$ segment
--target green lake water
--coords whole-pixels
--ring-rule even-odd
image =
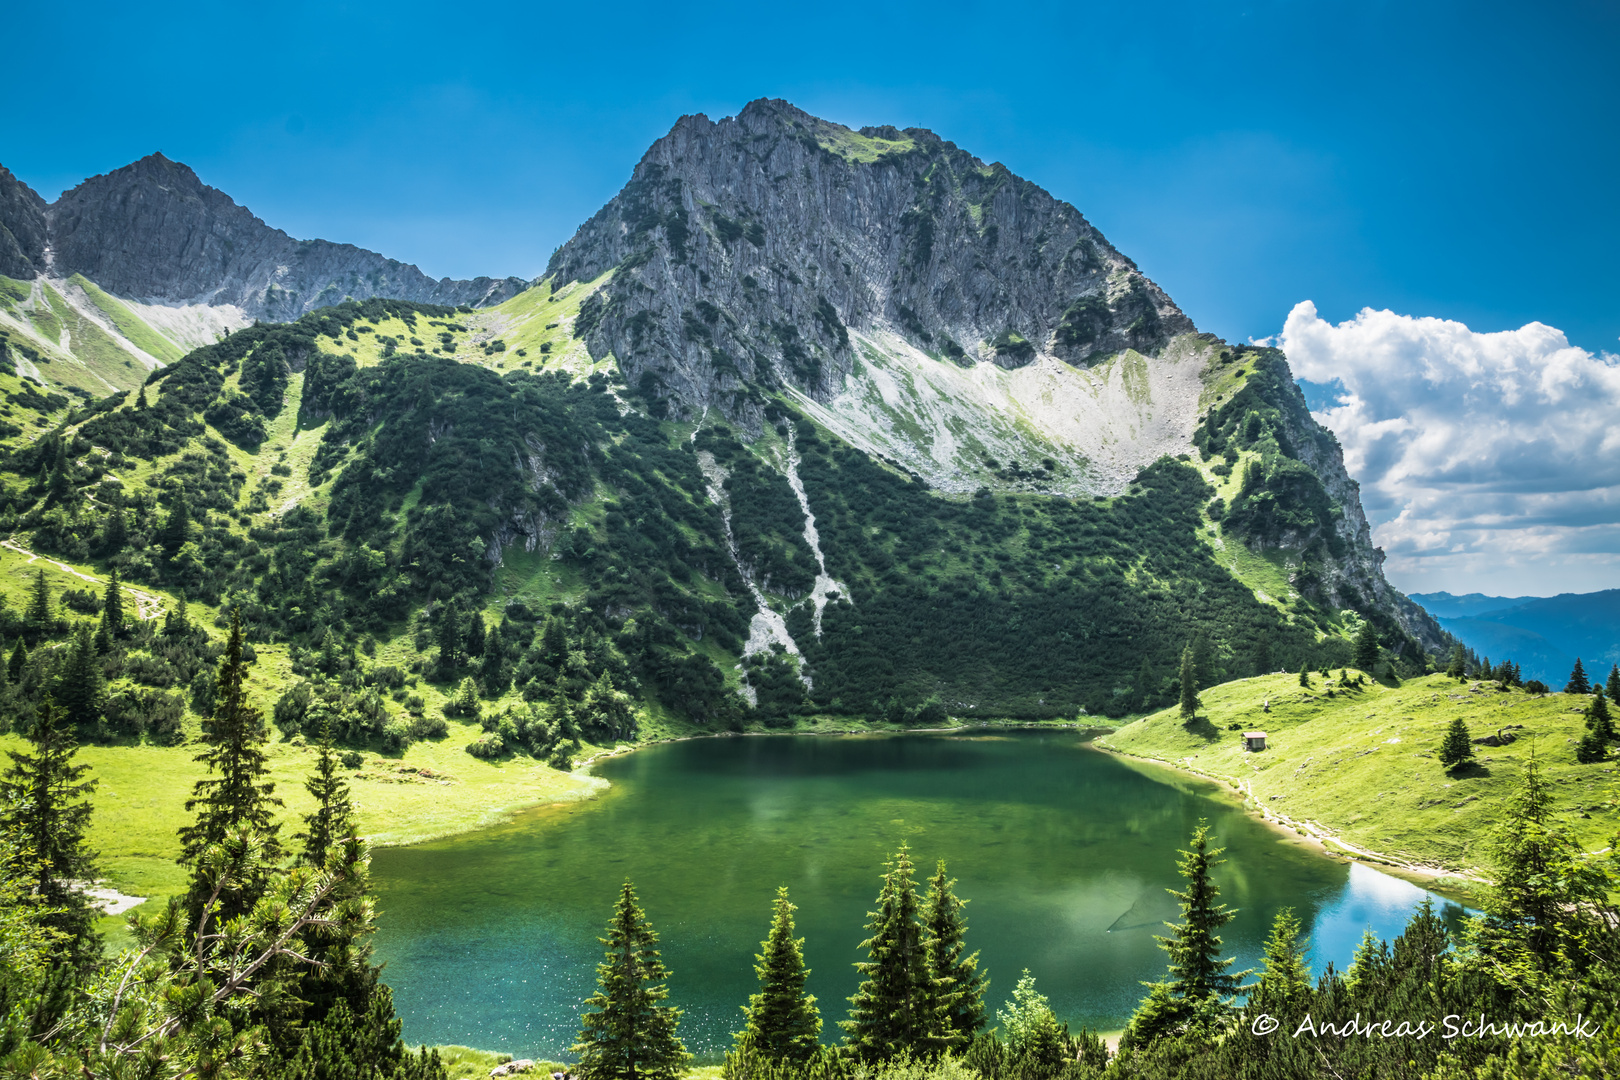
[[[833,1042],[858,980],[853,965],[886,854],[908,841],[922,881],[942,857],[968,905],[969,940],[991,977],[991,1005],[1004,1003],[1022,969],[1029,968],[1061,1019],[1098,1030],[1118,1030],[1166,962],[1153,937],[1175,913],[1176,853],[1200,818],[1208,818],[1228,856],[1217,877],[1225,901],[1241,910],[1223,937],[1242,968],[1254,965],[1274,913],[1291,905],[1312,932],[1315,967],[1348,963],[1365,928],[1393,938],[1424,891],[1361,866],[1334,863],[1257,822],[1216,786],[1095,751],[1075,732],[1014,732],[1005,734],[718,738],[653,746],[596,766],[613,787],[595,800],[533,811],[501,826],[437,842],[376,852],[373,868],[382,913],[376,942],[409,1043],[458,1043],[534,1057],[563,1057],[577,1030],[580,1003],[594,988],[598,941],[621,882],[633,880],[672,970],[671,1001],[686,1010],[680,1030],[690,1050],[712,1060],[726,1047],[756,982],[752,966],[778,884],[789,886],[825,1024],[823,1038]]]

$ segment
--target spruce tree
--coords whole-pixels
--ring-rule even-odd
[[[23,616],[31,631],[37,634],[42,634],[48,631],[53,621],[53,614],[48,585],[46,581],[44,569],[40,567],[37,571],[30,593],[30,597]]]
[[[938,1005],[940,990],[934,976],[925,932],[919,920],[919,907],[908,848],[904,845],[887,865],[877,900],[877,910],[868,913],[867,930],[871,936],[860,944],[870,958],[855,965],[865,979],[850,1000],[850,1018],[841,1022],[849,1049],[861,1060],[884,1061],[904,1053],[926,1053],[941,1046],[946,1034]]]
[[[1611,701],[1620,702],[1620,664],[1611,666],[1611,671],[1608,676],[1606,685],[1607,695]]]
[[[94,779],[85,780],[91,766],[73,762],[78,749],[67,714],[48,694],[37,708],[34,718],[18,731],[29,744],[30,751],[7,751],[12,764],[0,776],[0,828],[25,846],[33,862],[26,867],[35,901],[45,912],[44,925],[63,934],[64,955],[69,962],[79,967],[97,960],[102,949],[94,928],[97,914],[73,882],[95,880],[94,854],[85,843],[93,809],[88,797],[98,785]]]
[[[1362,671],[1372,673],[1377,665],[1379,653],[1379,641],[1377,632],[1370,621],[1363,620],[1354,642],[1353,651],[1353,664]]]
[[[112,571],[106,588],[104,592],[102,616],[107,624],[110,635],[115,639],[123,637],[126,617],[124,609],[123,598],[118,571],[115,567]]]
[[[1310,689],[1311,685],[1308,663],[1302,661],[1298,676],[1299,686]]]
[[[1604,687],[1595,687],[1595,694],[1586,712],[1585,721],[1586,727],[1605,743],[1615,741],[1616,733]]]
[[[109,621],[104,610],[97,623],[93,637],[94,649],[99,656],[105,656],[111,653],[114,645],[114,640]]]
[[[947,879],[945,861],[940,859],[923,902],[921,917],[930,949],[934,982],[943,988],[941,1006],[945,1028],[956,1036],[955,1046],[965,1046],[985,1024],[984,996],[989,984],[988,976],[978,970],[978,952],[965,956],[967,926],[963,910],[967,902],[954,896],[955,879]]]
[[[1180,714],[1184,722],[1191,721],[1195,716],[1201,702],[1197,690],[1196,668],[1193,649],[1190,645],[1185,648],[1181,659],[1180,672]]]
[[[560,668],[565,660],[569,649],[566,628],[562,620],[556,614],[547,618],[543,626],[540,641],[541,658],[554,667]]]
[[[353,809],[349,786],[340,769],[340,763],[333,746],[330,713],[323,718],[314,773],[305,782],[306,789],[315,800],[315,810],[303,816],[306,830],[294,836],[303,843],[302,862],[315,867],[324,866],[329,852],[354,832]]]
[[[800,1064],[816,1055],[822,1022],[813,997],[803,993],[809,971],[804,964],[802,939],[794,939],[793,906],[785,886],[778,889],[769,934],[756,957],[755,971],[760,983],[760,992],[751,996],[748,1005],[742,1007],[748,1022],[737,1040],[770,1060]]]
[[[481,669],[481,680],[487,694],[492,697],[498,697],[506,688],[511,679],[506,670],[507,662],[504,637],[499,627],[491,628],[485,639]]]
[[[1576,694],[1587,694],[1591,692],[1591,685],[1585,673],[1581,659],[1577,656],[1569,679],[1564,690],[1565,693]]]
[[[188,599],[185,593],[181,592],[178,597],[176,607],[166,612],[163,633],[165,637],[184,637],[190,634],[191,628],[188,609]]]
[[[637,902],[632,884],[625,882],[607,928],[605,961],[597,966],[598,991],[586,1000],[577,1042],[573,1047],[582,1080],[678,1080],[690,1057],[677,1034],[681,1010],[660,1004],[669,994],[664,982],[670,974],[660,959],[656,936]]]
[[[463,640],[462,625],[459,617],[453,608],[447,606],[441,613],[437,633],[437,640],[439,651],[438,663],[442,669],[453,670],[460,665],[463,655]]]
[[[1439,760],[1443,767],[1450,771],[1473,759],[1474,755],[1473,747],[1467,726],[1463,718],[1458,717],[1453,720],[1446,733],[1439,750]]]
[[[243,635],[239,610],[233,609],[231,630],[219,672],[214,710],[202,723],[202,740],[207,748],[193,759],[206,765],[210,776],[198,781],[184,808],[198,814],[196,822],[179,830],[183,851],[178,862],[195,868],[203,851],[244,826],[253,830],[263,842],[263,861],[272,863],[280,857],[279,824],[274,821],[272,808],[281,806],[268,776],[267,729],[260,711],[248,704],[245,690],[246,664],[243,658]],[[263,881],[250,882],[236,905],[245,911],[263,885]],[[193,909],[200,907],[201,897],[194,892],[201,880],[194,882]]]
[[[1251,1012],[1264,1012],[1274,1015],[1289,1015],[1309,997],[1313,982],[1306,958],[1307,940],[1302,934],[1302,927],[1291,908],[1285,908],[1275,916],[1272,929],[1263,947],[1263,969],[1258,981],[1250,991],[1247,1004]]]
[[[1168,986],[1176,998],[1193,1003],[1237,994],[1242,979],[1248,972],[1233,974],[1226,971],[1236,960],[1220,956],[1222,941],[1217,932],[1235,917],[1236,911],[1219,902],[1219,889],[1212,879],[1212,870],[1223,863],[1223,848],[1208,848],[1208,824],[1200,820],[1187,849],[1182,850],[1178,870],[1187,883],[1185,891],[1170,890],[1180,903],[1182,922],[1171,926],[1172,935],[1155,937],[1170,958]]]
[[[1593,730],[1587,730],[1576,743],[1576,761],[1582,764],[1589,764],[1598,763],[1606,760],[1608,751],[1608,742]]]
[[[1447,676],[1462,681],[1466,679],[1466,661],[1464,653],[1464,647],[1458,642],[1453,647],[1446,672]]]
[[[55,683],[55,697],[65,712],[70,723],[81,729],[91,729],[101,721],[105,700],[105,680],[93,634],[87,621],[77,625],[66,659],[59,670]]]

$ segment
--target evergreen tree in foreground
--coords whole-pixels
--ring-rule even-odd
[[[1565,693],[1576,694],[1587,694],[1591,692],[1591,685],[1585,673],[1581,659],[1577,656],[1569,679],[1564,690]]]
[[[41,923],[63,934],[67,958],[77,967],[98,958],[101,943],[93,928],[97,914],[73,882],[94,880],[94,855],[85,842],[93,808],[87,798],[98,782],[85,779],[91,766],[73,763],[78,749],[65,711],[48,696],[39,705],[35,718],[20,731],[32,751],[8,751],[12,763],[0,777],[0,828],[27,848],[32,860],[26,867],[35,903],[49,912]]]
[[[1290,1016],[1309,996],[1314,984],[1305,957],[1309,940],[1302,935],[1302,927],[1291,908],[1285,908],[1276,915],[1270,935],[1263,946],[1263,970],[1258,981],[1250,991],[1247,1003],[1251,1012],[1262,1012],[1277,1016]]]
[[[340,764],[333,745],[330,714],[323,718],[314,772],[305,783],[306,790],[314,797],[316,804],[314,811],[304,816],[305,830],[294,837],[303,842],[302,858],[305,863],[317,868],[325,865],[329,852],[349,837],[354,831],[352,803],[348,784],[340,771]]]
[[[105,699],[105,679],[102,672],[100,658],[89,623],[80,623],[76,629],[66,660],[63,664],[56,679],[55,696],[65,711],[68,721],[80,729],[91,728],[101,720]]]
[[[1184,891],[1169,890],[1179,900],[1182,922],[1171,925],[1172,935],[1155,937],[1169,958],[1168,978],[1148,985],[1151,992],[1135,1013],[1122,1039],[1122,1047],[1143,1045],[1225,1010],[1225,999],[1239,993],[1242,978],[1251,972],[1228,973],[1235,959],[1220,957],[1222,941],[1217,932],[1235,917],[1236,911],[1219,902],[1219,889],[1212,880],[1212,870],[1223,863],[1223,848],[1208,848],[1208,822],[1200,821],[1177,869],[1188,884]]]
[[[30,629],[35,633],[43,633],[48,630],[53,619],[49,590],[43,567],[37,570],[35,580],[31,589],[28,603],[25,609],[24,617]]]
[[[1180,669],[1180,714],[1184,721],[1191,721],[1195,716],[1200,704],[1196,674],[1196,666],[1193,647],[1189,644],[1183,651]]]
[[[1616,740],[1616,732],[1604,688],[1600,686],[1596,688],[1594,697],[1586,712],[1585,724],[1588,729],[1605,743]]]
[[[904,845],[887,865],[875,910],[868,913],[867,930],[871,936],[859,946],[868,951],[869,960],[855,965],[865,979],[851,998],[850,1018],[841,1022],[850,1051],[865,1061],[886,1060],[904,1053],[926,1053],[941,1047],[947,1041],[943,1026],[940,986],[933,973],[933,963],[919,915],[919,907],[908,848]]]
[[[793,906],[785,886],[778,889],[770,931],[756,958],[755,970],[760,983],[760,992],[751,996],[744,1010],[748,1021],[738,1040],[770,1060],[803,1063],[816,1054],[822,1022],[813,997],[805,995],[804,990],[809,970],[804,966],[803,939],[794,939]]]
[[[1606,682],[1607,697],[1612,701],[1620,702],[1620,663],[1612,666]]]
[[[1439,761],[1446,770],[1453,770],[1473,759],[1474,753],[1467,726],[1463,718],[1458,717],[1453,720],[1446,733],[1439,750]]]
[[[581,1030],[572,1051],[578,1055],[578,1067],[583,1080],[677,1080],[690,1057],[677,1034],[681,1010],[660,1004],[668,995],[667,987],[661,984],[669,975],[656,946],[658,940],[638,905],[632,884],[626,881],[607,929],[605,961],[598,965],[598,991],[586,1000]]]
[[[274,821],[272,807],[280,807],[283,801],[273,796],[274,784],[265,780],[268,770],[266,746],[267,730],[261,712],[248,704],[244,683],[246,677],[240,611],[233,611],[231,630],[220,669],[214,714],[202,722],[202,736],[207,748],[194,759],[207,765],[210,775],[194,784],[194,797],[186,801],[186,811],[199,814],[195,823],[180,830],[182,852],[179,862],[196,868],[204,851],[245,825],[262,838],[264,862],[272,863],[280,857],[279,824]],[[227,907],[225,916],[247,909],[262,890],[263,880],[246,883],[241,907]],[[200,880],[193,883],[192,909],[200,908],[202,897],[194,891],[202,886]]]
[[[1370,621],[1363,620],[1355,639],[1353,649],[1353,664],[1363,672],[1372,673],[1376,669],[1379,653],[1379,642],[1377,632]]]
[[[953,892],[955,881],[947,878],[945,861],[940,859],[923,902],[921,917],[931,951],[932,971],[936,982],[944,988],[943,1026],[957,1037],[957,1045],[965,1045],[985,1024],[984,996],[989,986],[988,975],[978,971],[978,952],[964,956],[967,925],[963,913],[967,901],[958,899]]]

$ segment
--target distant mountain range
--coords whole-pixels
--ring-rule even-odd
[[[1511,659],[1522,666],[1524,677],[1541,679],[1558,690],[1565,684],[1576,657],[1580,657],[1589,675],[1602,676],[1620,659],[1620,589],[1581,594],[1567,593],[1552,597],[1494,597],[1476,593],[1458,596],[1445,592],[1410,595],[1440,621],[1443,627],[1481,655],[1496,661]]]

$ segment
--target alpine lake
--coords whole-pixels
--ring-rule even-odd
[[[959,734],[708,738],[650,746],[594,765],[609,790],[583,802],[537,808],[498,826],[448,839],[375,852],[373,870],[381,914],[376,944],[409,1043],[461,1044],[543,1059],[567,1058],[584,998],[594,991],[603,931],[622,882],[632,880],[671,970],[670,1001],[684,1010],[679,1033],[700,1062],[719,1060],[757,983],[753,967],[778,885],[788,885],[823,1021],[823,1042],[836,1041],[858,978],[854,965],[885,860],[904,840],[916,865],[919,891],[942,858],[967,904],[968,942],[990,975],[989,1011],[1003,1004],[1026,967],[1061,1019],[1099,1032],[1120,1030],[1167,960],[1154,939],[1176,915],[1177,854],[1200,819],[1207,819],[1227,861],[1215,874],[1225,902],[1240,911],[1222,935],[1237,970],[1256,966],[1274,915],[1291,906],[1309,931],[1313,968],[1348,965],[1366,929],[1393,940],[1427,892],[1412,884],[1357,864],[1340,863],[1252,817],[1223,786],[1095,750],[1081,731],[975,731]],[[1451,921],[1463,909],[1435,896]]]

